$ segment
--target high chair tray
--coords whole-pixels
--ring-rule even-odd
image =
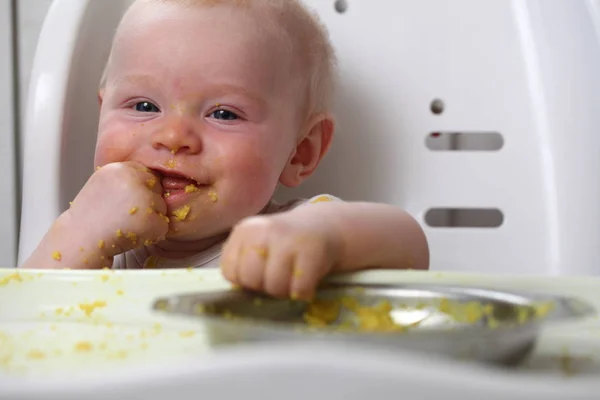
[[[279,340],[294,341],[320,341],[337,344],[342,343],[355,346],[380,346],[390,351],[400,349],[510,365],[518,364],[532,351],[542,325],[578,320],[596,314],[593,307],[572,297],[512,292],[446,285],[420,284],[373,284],[329,283],[321,286],[312,301],[300,301],[277,299],[242,290],[228,290],[186,294],[158,299],[154,304],[155,309],[169,314],[189,316],[208,327],[209,339],[215,343],[226,344],[259,341],[271,342]]]
[[[220,349],[211,339],[210,326],[196,319],[183,316],[175,316],[153,310],[152,306],[157,298],[170,298],[179,294],[228,290],[232,286],[215,270],[72,271],[68,270],[40,271],[5,269],[0,271],[0,383],[26,380],[31,382],[124,374],[142,367],[154,366],[158,368],[190,360],[198,363],[206,356],[217,354]],[[595,308],[600,309],[600,279],[568,277],[520,277],[404,271],[370,271],[362,273],[333,277],[331,283],[453,285],[532,293],[550,293],[554,295],[580,298]],[[512,373],[552,376],[569,376],[573,379],[583,379],[591,374],[600,374],[600,363],[596,360],[600,350],[600,323],[596,317],[588,317],[579,321],[543,326],[532,355]]]

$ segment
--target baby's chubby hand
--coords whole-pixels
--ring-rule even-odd
[[[162,240],[168,232],[169,222],[166,216],[167,207],[162,195],[161,180],[142,164],[135,162],[111,163],[97,170],[86,183],[72,203],[70,208],[57,219],[31,257],[20,268],[55,268],[94,269],[112,266],[113,256],[149,243]]]
[[[247,218],[235,226],[223,249],[221,269],[225,277],[233,283],[248,289],[264,292],[276,297],[287,297],[303,299],[310,299],[321,279],[332,270],[339,261],[342,250],[342,240],[336,227],[321,215],[308,212],[304,208],[270,216],[259,216]]]
[[[69,210],[60,217],[67,219],[64,223],[72,228],[74,233],[84,235],[89,243],[104,249],[104,255],[111,256],[139,247],[145,243],[153,242],[163,239],[168,232],[169,224],[165,216],[167,209],[162,193],[160,179],[142,164],[135,162],[111,163],[97,170],[90,178],[74,200]]]

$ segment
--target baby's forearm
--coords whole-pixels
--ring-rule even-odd
[[[28,259],[18,267],[29,269],[99,269],[112,266],[113,259],[107,247],[112,245],[92,237],[88,232],[75,229],[69,222],[69,215],[63,214],[55,221],[36,249]]]
[[[319,218],[336,225],[342,240],[342,246],[339,265],[336,267],[338,272],[347,272],[365,268],[424,269],[429,269],[429,250],[425,234],[416,220],[406,212],[396,207],[390,205],[373,203],[347,203],[333,202],[315,204],[311,206]]]

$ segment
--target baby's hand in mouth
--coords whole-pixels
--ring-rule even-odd
[[[169,220],[167,216],[167,206],[163,196],[162,175],[136,162],[124,162],[109,164],[97,170],[88,181],[72,203],[70,209],[61,216],[64,222],[75,235],[81,235],[79,242],[84,242],[83,251],[79,249],[74,250],[62,249],[61,259],[70,258],[64,253],[77,250],[79,258],[83,257],[87,264],[83,264],[82,268],[99,268],[106,267],[107,261],[116,255],[129,250],[163,240],[169,230]]]

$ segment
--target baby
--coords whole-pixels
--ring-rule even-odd
[[[313,174],[331,144],[335,126],[331,108],[336,59],[323,26],[296,0],[136,0],[126,13],[117,30],[99,96],[101,107],[95,162],[98,167],[67,210],[54,223],[23,268],[136,268],[221,267],[224,276],[237,285],[279,297],[310,298],[321,279],[329,273],[354,271],[371,267],[428,269],[429,258],[427,240],[418,223],[402,209],[382,204],[345,202],[326,195],[281,205],[271,200],[278,183],[294,188]]]

